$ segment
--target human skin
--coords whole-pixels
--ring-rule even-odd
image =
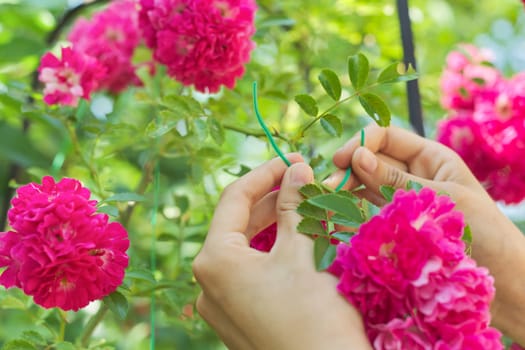
[[[296,212],[297,205],[303,200],[297,189],[313,181],[312,169],[304,163],[298,154],[289,154],[288,158],[293,164],[288,168],[279,158],[269,161],[239,179],[225,189],[216,208],[209,232],[202,249],[194,261],[193,270],[196,278],[203,290],[197,301],[197,310],[231,350],[267,349],[306,350],[371,349],[360,315],[336,290],[337,278],[328,273],[316,271],[313,256],[313,243],[310,238],[297,232],[296,228],[301,218]],[[269,253],[260,252],[249,247],[249,241],[265,224],[277,221],[278,231],[276,242]],[[279,192],[271,192],[277,186],[281,186]]]
[[[385,128],[372,124],[365,128],[365,147],[360,147],[360,139],[358,135],[352,138],[334,154],[333,160],[335,165],[341,169],[325,182],[332,186],[341,181],[345,169],[351,166],[353,174],[346,188],[354,188],[360,185],[365,185],[365,190],[359,191],[359,195],[378,205],[383,205],[384,201],[379,191],[380,185],[388,185],[398,188],[404,188],[409,180],[418,182],[435,190],[447,193],[455,202],[458,210],[462,211],[473,235],[472,256],[479,265],[487,267],[495,280],[496,295],[491,307],[492,325],[520,344],[525,345],[525,277],[525,236],[499,209],[459,156],[452,150],[441,144],[421,137],[411,132],[395,127]]]

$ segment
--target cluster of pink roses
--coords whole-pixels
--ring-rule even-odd
[[[135,50],[143,39],[153,51],[153,56],[156,61],[167,66],[169,75],[185,85],[194,85],[197,90],[203,92],[217,92],[222,85],[233,89],[236,79],[242,76],[255,44],[251,39],[255,31],[254,24],[255,2],[251,0],[117,0],[89,20],[81,19],[75,23],[68,37],[71,47],[62,48],[61,57],[48,53],[43,56],[39,69],[39,79],[44,85],[44,101],[49,104],[76,105],[80,98],[89,99],[92,92],[103,90],[117,93],[132,85],[139,86],[141,82],[136,73],[136,66],[132,63]]]
[[[481,50],[472,45],[462,45],[460,51],[452,51],[447,58],[447,65],[441,78],[442,104],[448,111],[448,117],[438,124],[437,138],[440,142],[455,150],[463,159],[494,199],[509,203],[517,203],[525,199],[525,143],[523,139],[525,135],[525,73],[520,73],[509,79],[505,78],[499,70],[490,64],[492,58],[489,52]]]
[[[47,308],[58,307],[64,310],[77,310],[85,306],[91,301],[100,299],[111,293],[122,283],[128,262],[126,251],[129,245],[128,234],[121,224],[116,222],[109,222],[106,214],[95,213],[97,201],[90,199],[90,191],[82,186],[77,180],[65,178],[56,183],[52,177],[47,176],[42,179],[42,184],[32,183],[19,188],[8,213],[8,218],[12,231],[0,232],[0,267],[7,267],[0,277],[0,284],[7,288],[15,286],[22,289],[27,295],[33,296],[35,303]]]
[[[363,318],[368,336],[375,349],[421,349],[428,350],[441,349],[503,349],[500,333],[489,326],[490,319],[489,306],[494,294],[493,279],[485,268],[477,267],[475,262],[465,254],[465,245],[462,239],[464,227],[463,217],[460,212],[453,210],[454,204],[448,196],[438,195],[427,187],[418,192],[399,190],[395,193],[392,202],[381,209],[380,213],[362,225],[349,244],[340,243],[337,248],[337,257],[328,270],[339,278],[338,290],[359,310]]]
[[[140,41],[137,6],[134,0],[120,0],[113,3],[104,10],[96,14],[90,21],[83,19],[78,20],[73,27],[68,38],[73,46],[62,48],[60,59],[51,53],[46,53],[42,58],[39,70],[39,80],[44,83],[44,101],[49,104],[71,105],[75,106],[80,98],[89,99],[92,92],[103,90],[118,93],[130,85],[140,85],[141,83],[135,72],[136,68],[132,63],[133,54]]]

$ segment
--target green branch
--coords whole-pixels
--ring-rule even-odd
[[[95,329],[98,325],[104,318],[109,308],[103,301],[98,311],[93,315],[84,328],[83,332],[81,333],[80,340],[80,345],[83,347],[87,347],[90,339]]]
[[[223,127],[228,130],[229,130],[244,134],[248,136],[251,136],[259,138],[266,138],[266,134],[262,131],[257,130],[253,129],[249,129],[236,125],[227,123],[223,123]],[[282,140],[288,143],[290,143],[290,141],[285,137],[280,134],[276,131],[272,131],[272,136]]]
[[[304,137],[305,132],[313,126],[317,122],[324,117],[333,110],[342,104],[352,99],[361,94],[365,91],[380,85],[376,82],[356,91],[349,96],[343,99],[338,101],[324,111],[300,129],[296,135],[292,140],[296,141]]]

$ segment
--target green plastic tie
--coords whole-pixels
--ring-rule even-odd
[[[156,260],[156,254],[157,218],[157,214],[159,206],[160,188],[160,167],[158,161],[155,165],[153,183],[153,192],[154,200],[151,217],[152,233],[152,238],[150,252],[150,261],[151,269],[152,273],[155,273],[157,263]],[[156,300],[155,291],[152,291],[150,298],[150,329],[150,350],[155,350],[156,326]]]
[[[266,125],[260,113],[258,108],[257,93],[257,82],[253,82],[253,103],[256,116],[258,121],[269,141],[272,147],[279,157],[284,161],[287,166],[291,166],[291,162],[287,159],[276,143],[270,131]]]

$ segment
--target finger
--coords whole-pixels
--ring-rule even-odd
[[[322,182],[324,184],[335,189],[341,184],[346,174],[346,170],[339,169]],[[378,158],[391,165],[394,166],[403,171],[407,171],[408,169],[407,165],[381,153],[377,153],[376,155]],[[339,189],[342,190],[351,190],[361,185],[361,181],[355,176],[351,176],[349,180]]]
[[[311,240],[306,236],[297,233],[297,226],[303,218],[296,211],[298,206],[304,199],[299,190],[302,186],[313,182],[313,171],[306,163],[298,163],[291,166],[284,176],[277,201],[277,223],[278,231],[275,245],[275,249],[279,249],[288,248],[290,242],[296,242],[291,246],[295,249],[300,250],[295,244],[306,244],[309,250],[312,246]]]
[[[279,191],[273,191],[262,198],[260,201],[255,204],[250,215],[250,219],[247,227],[245,231],[246,236],[250,240],[256,235],[263,230],[272,224],[276,222],[276,203]]]
[[[323,184],[331,188],[335,189],[339,187],[345,179],[346,175],[346,170],[338,169],[327,178],[323,180]],[[349,179],[343,185],[339,190],[352,190],[362,184],[356,177],[351,174]]]
[[[385,198],[381,193],[371,189],[364,187],[364,188],[353,192],[351,192],[359,198],[364,199],[365,199],[376,206],[381,207],[387,203],[386,199]]]
[[[212,240],[214,236],[219,236],[223,232],[245,232],[250,219],[250,214],[254,205],[274,188],[279,185],[287,167],[281,159],[276,158],[258,167],[228,186],[223,192],[217,206],[209,229],[208,238]],[[302,161],[302,157],[298,154],[290,154],[286,157],[293,163]]]
[[[396,188],[405,188],[408,181],[418,182],[424,186],[434,187],[433,188],[439,187],[439,183],[421,178],[408,173],[397,168],[380,159],[373,153],[365,147],[359,147],[354,153],[352,160],[352,167],[357,177],[361,180],[368,190],[372,191],[373,193],[380,194],[379,190],[381,185],[387,185]],[[373,202],[373,198],[366,198]]]
[[[236,326],[232,320],[217,303],[213,302],[211,298],[208,298],[205,294],[201,293],[198,298],[196,304],[196,309],[201,316],[216,332],[221,339],[230,350],[245,350],[254,349],[254,346],[250,343],[249,339],[240,328]]]
[[[425,139],[414,133],[394,126],[386,127],[381,127],[375,124],[370,124],[365,129],[365,146],[374,153],[381,153],[400,163],[404,163],[410,166],[415,158],[424,151],[428,152],[435,149],[438,144]],[[354,136],[340,149],[334,155],[333,160],[335,165],[341,168],[345,168],[349,166],[354,152],[360,146],[358,136]],[[425,164],[420,168],[428,172],[428,164]]]
[[[351,162],[352,156],[356,149],[361,146],[361,141],[362,133],[358,132],[352,137],[339,149],[334,153],[333,160],[334,164],[341,169],[345,169],[351,166]],[[380,127],[373,123],[365,127],[363,131],[364,140],[363,141],[365,146],[369,147],[374,153],[377,150],[372,149],[370,144],[374,140],[383,140],[385,132],[385,128]]]

